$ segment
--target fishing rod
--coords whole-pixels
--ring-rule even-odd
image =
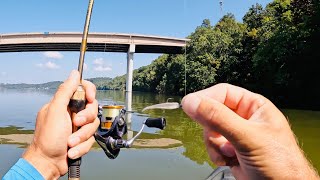
[[[84,60],[86,50],[87,46],[87,40],[90,23],[90,22],[94,0],[90,0],[89,3],[84,27],[82,40],[81,44],[79,62],[78,66],[78,70],[80,74],[80,84],[77,89],[76,91],[71,98],[69,103],[69,107],[71,112],[72,126],[72,133],[76,132],[79,128],[73,124],[74,118],[77,113],[84,109],[85,109],[86,102],[85,91],[82,85],[81,86],[82,79]],[[72,159],[68,158],[68,179],[71,180],[79,180],[80,178],[80,173],[81,157],[80,157],[76,159]]]
[[[104,111],[103,107],[99,106],[98,117],[100,121],[100,125],[96,132],[94,136],[97,142],[104,151],[107,156],[111,159],[115,159],[120,152],[120,148],[131,148],[134,142],[141,134],[145,126],[152,128],[164,129],[166,125],[166,119],[162,117],[160,118],[149,118],[144,121],[142,126],[138,133],[130,140],[124,140],[123,137],[127,132],[127,125],[125,119],[126,110],[121,106],[104,106],[108,108]],[[80,55],[79,59],[78,70],[80,74],[80,83],[82,79],[84,60],[85,54],[87,46],[87,40],[91,17],[94,0],[90,0],[85,23],[80,51]],[[84,109],[86,104],[85,91],[81,83],[80,84],[70,100],[69,106],[71,113],[71,117],[73,123],[74,118],[77,113]],[[81,157],[78,158],[73,160],[73,159],[68,158],[68,180],[80,180],[80,173]],[[72,124],[72,133],[76,132],[79,128]],[[168,109],[173,109],[181,107],[175,104],[174,107]],[[149,109],[156,108],[158,107],[149,107]],[[168,106],[160,108],[168,108]],[[111,107],[112,111],[108,111]]]

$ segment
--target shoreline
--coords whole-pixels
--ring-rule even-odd
[[[134,148],[169,148],[182,146],[182,142],[181,141],[169,138],[161,138],[157,139],[138,139],[134,142],[133,147]],[[10,144],[21,145],[22,147],[26,147],[32,142],[34,134],[9,134],[7,135],[0,135],[0,144]],[[97,147],[99,146],[93,146],[93,148]]]

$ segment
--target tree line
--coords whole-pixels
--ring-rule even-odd
[[[186,49],[186,55],[161,55],[149,65],[135,70],[133,77],[133,90],[180,95],[185,95],[185,85],[187,94],[219,83],[229,83],[240,86],[264,95],[280,105],[287,107],[320,108],[320,86],[318,82],[318,63],[320,52],[319,38],[320,34],[320,5],[319,0],[275,0],[264,7],[259,4],[253,5],[244,16],[242,22],[237,22],[233,14],[226,14],[214,25],[207,19],[188,36],[189,40]],[[105,89],[125,89],[125,76],[119,76],[105,84]]]

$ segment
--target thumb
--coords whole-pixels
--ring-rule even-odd
[[[213,99],[208,97],[204,97],[194,94],[190,94],[183,98],[182,102],[182,106],[187,115],[198,122],[203,126],[216,132],[222,135],[231,142],[235,146],[239,145],[244,142],[248,135],[249,126],[248,121],[244,119],[238,115],[226,106],[223,104]]]
[[[74,93],[77,89],[77,88],[80,83],[80,75],[78,71],[74,70],[70,73],[70,74],[68,78],[65,82],[60,85],[52,101],[52,104],[65,107],[68,106],[70,99]]]

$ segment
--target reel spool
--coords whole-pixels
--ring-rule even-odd
[[[108,158],[115,159],[119,154],[121,148],[131,148],[135,140],[139,137],[143,130],[145,126],[152,128],[157,128],[163,130],[166,125],[166,119],[162,117],[160,118],[149,118],[145,120],[140,130],[132,139],[128,140],[123,140],[122,138],[127,132],[127,125],[125,119],[126,110],[122,106],[118,106],[107,106],[99,107],[98,117],[100,121],[100,125],[97,131],[94,136],[97,142],[104,151]]]

